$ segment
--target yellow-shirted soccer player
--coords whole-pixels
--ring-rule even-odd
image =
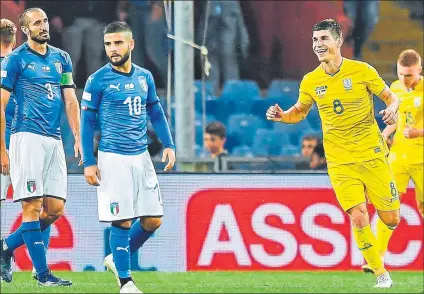
[[[399,98],[400,103],[397,120],[396,124],[387,126],[383,132],[383,136],[386,140],[390,135],[396,131],[389,156],[389,161],[400,195],[405,193],[411,178],[414,183],[417,205],[420,214],[424,219],[424,174],[423,170],[424,158],[424,140],[423,133],[424,129],[423,84],[421,57],[416,51],[410,49],[402,52],[399,56],[397,62],[397,71],[399,79],[391,84],[391,89]],[[383,224],[381,220],[377,218],[377,241],[382,259],[387,250],[389,241],[392,234],[392,230]],[[365,272],[372,272],[368,265],[362,267]]]
[[[343,39],[340,25],[334,19],[326,19],[313,26],[313,50],[321,63],[316,69],[304,76],[300,86],[298,102],[285,112],[277,105],[270,107],[266,114],[268,120],[285,123],[297,123],[305,118],[315,102],[317,104],[322,123],[324,147],[328,165],[328,173],[338,201],[343,209],[350,217],[356,242],[364,257],[377,277],[376,287],[387,288],[392,286],[392,280],[384,266],[377,247],[376,239],[370,227],[365,195],[367,194],[383,222],[393,229],[398,225],[400,218],[399,212],[400,204],[396,185],[387,160],[388,149],[374,117],[373,104],[373,93],[381,98],[388,107],[380,112],[386,124],[394,124],[399,105],[398,100],[373,67],[363,62],[351,60],[342,57],[341,50]]]

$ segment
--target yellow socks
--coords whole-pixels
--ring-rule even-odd
[[[353,233],[358,247],[365,259],[368,264],[377,276],[380,275],[386,271],[382,262],[379,251],[377,245],[377,241],[371,229],[370,225],[360,228],[353,227]]]
[[[384,255],[388,248],[388,244],[394,230],[394,228],[389,227],[379,218],[377,219],[376,228],[376,232],[377,244],[381,258],[384,258]]]

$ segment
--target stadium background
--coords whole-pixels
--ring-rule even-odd
[[[225,81],[218,96],[207,82],[206,121],[219,120],[227,126],[228,136],[226,147],[229,153],[228,162],[233,163],[231,173],[219,174],[208,173],[215,160],[209,159],[203,147],[203,135],[200,70],[196,62],[195,102],[193,108],[196,114],[194,150],[197,156],[183,159],[190,167],[190,174],[176,168],[171,174],[161,174],[162,166],[158,157],[154,157],[163,193],[165,210],[164,225],[133,260],[133,269],[167,271],[220,270],[305,270],[320,269],[337,270],[358,269],[363,261],[352,240],[347,219],[338,206],[325,171],[295,170],[295,162],[308,159],[300,158],[300,142],[303,134],[321,134],[318,112],[314,108],[306,120],[297,126],[272,125],[265,121],[265,110],[276,101],[285,109],[296,101],[301,76],[316,66],[316,60],[310,45],[310,29],[313,24],[326,17],[334,17],[342,23],[345,33],[354,25],[344,11],[342,1],[289,1],[279,2],[240,1],[251,44],[248,56],[241,65],[241,80]],[[65,215],[54,225],[48,259],[53,269],[78,271],[89,270],[103,271],[102,262],[104,255],[108,253],[107,226],[97,222],[97,214],[95,189],[87,185],[73,156],[73,141],[64,115],[62,124],[63,138],[70,173],[68,202]],[[422,9],[413,1],[381,1],[378,21],[362,52],[363,60],[374,65],[389,85],[396,78],[396,58],[402,49],[413,48],[423,55]],[[402,201],[402,222],[390,245],[387,260],[388,267],[406,270],[423,270],[423,223],[416,209],[412,189]],[[2,208],[1,221],[1,234],[6,235],[19,225],[19,207],[8,200]],[[26,7],[39,5],[42,1],[1,1],[1,17],[7,17],[17,23],[17,17]],[[31,266],[25,247],[16,254],[17,270],[29,270]],[[79,97],[87,75],[83,60],[75,66],[80,74],[77,79]],[[166,110],[166,83],[160,82],[158,93]],[[353,57],[352,43],[346,43],[343,50],[346,57]],[[159,72],[151,61],[147,61],[146,67],[151,66],[155,76]],[[376,113],[383,108],[382,101],[375,100]],[[178,131],[171,118],[173,135]],[[71,5],[88,5],[82,1]],[[20,33],[17,42],[23,42]],[[377,117],[378,124],[383,127],[381,120]]]

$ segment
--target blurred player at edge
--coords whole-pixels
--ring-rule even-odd
[[[340,25],[334,19],[326,19],[313,26],[313,50],[321,63],[316,69],[304,76],[300,86],[298,102],[285,112],[277,105],[270,107],[266,114],[268,120],[285,123],[297,123],[306,117],[314,102],[316,103],[322,120],[323,140],[328,166],[328,173],[338,201],[343,209],[350,217],[356,242],[362,254],[377,276],[377,288],[387,288],[392,286],[392,280],[380,257],[376,239],[370,227],[365,195],[368,195],[383,222],[393,230],[398,224],[400,219],[399,212],[400,204],[395,182],[387,161],[388,148],[374,118],[372,94],[378,95],[388,107],[380,112],[386,124],[394,124],[398,107],[398,100],[373,67],[363,62],[348,59],[341,56],[341,49],[343,38]]]
[[[19,18],[20,27],[29,40],[15,50],[2,62],[1,99],[1,134],[2,138],[1,163],[3,174],[9,174],[9,159],[4,147],[4,109],[12,92],[16,102],[16,108],[10,141],[10,175],[14,190],[13,201],[22,203],[22,224],[15,232],[1,241],[1,267],[3,280],[12,273],[10,265],[14,250],[25,243],[36,271],[34,278],[43,286],[71,286],[71,282],[55,277],[48,268],[45,247],[41,233],[63,214],[67,193],[67,171],[64,151],[61,139],[60,122],[63,100],[71,129],[75,138],[75,157],[80,151],[80,116],[79,107],[72,78],[72,64],[69,54],[46,43],[50,40],[48,19],[44,11],[38,8],[31,8],[24,11]]]
[[[0,45],[1,49],[0,54],[0,60],[2,61],[5,56],[9,55],[12,51],[16,44],[16,33],[17,29],[14,23],[8,19],[0,19]],[[6,128],[5,141],[6,149],[8,152],[9,146],[11,125],[15,109],[15,101],[12,96],[9,101],[5,110],[6,120]],[[8,188],[11,183],[10,175],[6,175],[0,174],[0,201],[5,201]],[[2,72],[2,76],[6,74]]]
[[[106,26],[104,32],[104,44],[109,63],[90,76],[84,90],[82,100],[82,123],[81,127],[83,152],[84,172],[88,184],[97,186],[99,220],[112,223],[110,239],[111,254],[105,258],[104,265],[114,272],[123,293],[141,293],[132,280],[130,269],[130,256],[141,247],[162,223],[163,207],[159,185],[155,170],[147,149],[147,115],[149,116],[153,126],[164,146],[162,161],[169,159],[164,171],[170,170],[175,162],[175,149],[168,124],[159,100],[152,74],[147,70],[131,63],[131,52],[134,46],[131,28],[124,22],[113,22]],[[98,150],[98,168],[93,153],[93,133],[97,115],[99,116],[101,137]],[[132,224],[134,218],[140,219]]]
[[[396,131],[393,144],[390,151],[389,158],[389,162],[401,197],[406,191],[411,177],[415,186],[415,192],[418,209],[424,220],[424,175],[423,171],[424,155],[424,144],[423,131],[424,133],[423,88],[422,63],[421,56],[415,51],[410,49],[402,52],[399,56],[397,62],[397,72],[399,79],[391,84],[391,90],[399,97],[400,105],[396,124],[390,125],[385,128],[383,132],[383,136],[386,140],[390,135]],[[384,261],[384,255],[387,250],[392,231],[379,219],[377,219],[377,240],[381,256]],[[372,270],[367,264],[362,267],[365,272],[372,272]]]

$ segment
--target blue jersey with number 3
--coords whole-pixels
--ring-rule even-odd
[[[81,105],[83,111],[93,111],[98,112],[100,125],[101,139],[99,145],[99,150],[106,152],[128,155],[134,155],[143,153],[147,148],[147,118],[146,105],[157,103],[159,102],[152,74],[147,70],[136,65],[132,64],[131,72],[127,74],[117,71],[109,63],[89,77],[83,93]]]
[[[46,54],[42,55],[30,48],[27,43],[24,43],[4,59],[1,64],[1,70],[2,76],[1,83],[1,87],[13,93],[16,103],[15,116],[12,125],[12,133],[23,132],[28,132],[59,139],[61,138],[60,127],[60,118],[62,107],[62,97],[61,86],[62,74],[67,73],[72,73],[72,63],[69,54],[59,49],[49,45]]]

